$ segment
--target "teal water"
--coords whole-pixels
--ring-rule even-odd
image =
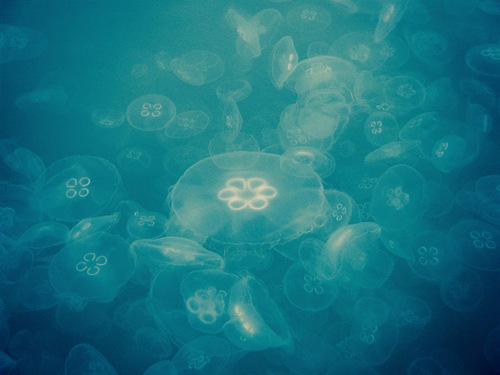
[[[296,374],[302,375],[330,374],[500,374],[500,130],[500,2],[495,0],[377,0],[141,1],[57,1],[5,0],[0,3],[0,341],[0,374]]]

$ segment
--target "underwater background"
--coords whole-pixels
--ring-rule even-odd
[[[228,1],[217,0],[109,1],[0,0],[0,374],[220,374],[379,375],[499,374],[500,366],[500,0],[276,0]]]

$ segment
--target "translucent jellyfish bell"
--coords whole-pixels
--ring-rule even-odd
[[[65,375],[90,375],[98,373],[102,375],[117,375],[116,371],[103,354],[94,347],[88,344],[83,343],[74,346],[69,353],[65,363]]]
[[[377,42],[375,41],[372,33],[355,31],[344,35],[333,43],[330,48],[330,54],[351,62],[363,70],[372,70],[382,65],[388,57],[386,51],[386,43],[383,41]]]
[[[261,282],[253,278],[249,277],[241,280],[234,285],[230,292],[229,305],[229,312],[231,319],[224,327],[224,332],[226,336],[233,344],[242,349],[256,351],[263,350],[268,348],[286,345],[290,339],[290,332],[285,320],[276,304],[270,297],[267,291]]]
[[[298,63],[298,55],[291,36],[283,36],[275,45],[272,52],[271,63],[272,82],[276,88],[280,89],[283,88],[285,82],[295,69]]]
[[[314,176],[314,174],[318,174],[323,178],[329,177],[335,168],[335,159],[330,154],[322,152],[312,147],[291,147],[285,151],[280,160],[280,165],[282,170],[291,175],[299,177],[307,177]]]
[[[149,94],[138,97],[128,105],[126,114],[127,120],[132,127],[142,131],[155,131],[165,128],[169,122],[173,120],[176,114],[176,106],[168,97],[161,95],[153,94]]]
[[[379,365],[387,361],[390,357],[397,343],[398,335],[398,322],[389,306],[383,301],[377,298],[367,297],[357,301],[354,307],[354,322],[351,331],[351,337],[353,341],[354,351],[358,358],[364,362],[371,365]]]
[[[70,243],[54,256],[50,269],[50,279],[53,286],[64,299],[75,300],[77,304],[85,303],[91,301],[106,303],[112,301],[118,291],[128,280],[132,275],[135,269],[136,256],[129,249],[129,244],[120,237],[106,233],[101,232]]]
[[[263,244],[289,241],[310,230],[316,218],[324,212],[323,190],[318,175],[305,178],[291,176],[280,169],[280,156],[262,153],[243,153],[223,154],[203,160],[191,167],[179,180],[171,192],[172,211],[183,227],[219,242],[233,244]],[[223,169],[218,166],[218,161],[224,161],[230,158],[235,169]],[[257,161],[251,166],[241,167],[250,156]]]
[[[228,309],[229,299],[229,292],[235,283],[239,281],[238,277],[224,272],[213,270],[192,271],[183,278],[181,286],[181,291],[186,307],[189,322],[192,327],[202,332],[211,334],[221,331],[224,325],[229,319]]]
[[[285,82],[286,87],[298,94],[300,94],[315,90],[315,89],[336,87],[347,82],[354,81],[354,76],[356,72],[356,67],[351,63],[338,57],[332,56],[318,56],[301,61],[294,70],[288,77]]]
[[[475,72],[485,76],[496,77],[500,76],[500,44],[482,44],[472,48],[465,54],[465,61],[468,67]]]
[[[172,70],[177,77],[182,81],[193,86],[201,86],[218,80],[224,72],[224,64],[220,57],[213,52],[201,50],[193,50],[182,56],[174,59],[173,59],[170,64]]]
[[[286,18],[288,25],[301,33],[317,33],[327,28],[332,22],[332,18],[328,11],[312,3],[301,4],[291,9],[287,14]]]
[[[301,310],[310,311],[320,311],[328,308],[334,302],[338,295],[339,290],[336,281],[326,280],[308,273],[301,264],[297,263],[290,266],[283,279],[284,293],[290,303]]]
[[[108,129],[111,129],[119,127],[123,125],[125,120],[125,114],[121,111],[113,109],[98,109],[93,112],[91,116],[91,120],[96,126]]]
[[[452,309],[459,312],[469,312],[476,309],[485,296],[483,284],[477,272],[468,268],[457,268],[442,281],[440,285],[440,290],[441,298],[446,305]]]
[[[91,156],[81,155],[66,158],[53,163],[47,169],[46,183],[42,190],[44,211],[52,218],[63,221],[78,221],[98,214],[112,203],[121,185],[121,179],[114,165],[104,159]]]
[[[422,213],[422,209],[424,201],[425,187],[425,181],[423,177],[417,170],[405,165],[397,165],[386,170],[380,177],[373,191],[372,198],[370,204],[372,217],[381,227],[389,231],[396,231],[407,228],[417,221]]]
[[[39,111],[51,114],[62,114],[67,112],[72,108],[68,94],[62,87],[48,87],[35,90],[25,94],[16,99],[15,103],[16,107],[25,112],[37,112]]]

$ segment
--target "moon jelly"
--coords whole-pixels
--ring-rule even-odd
[[[43,195],[42,201],[45,212],[53,219],[64,221],[78,221],[98,214],[109,206],[116,196],[121,185],[121,179],[114,165],[104,159],[91,156],[83,155],[69,157],[55,162],[47,168],[46,177],[47,181],[42,191]]]
[[[289,241],[309,231],[315,220],[324,210],[324,201],[323,190],[318,176],[298,177],[289,175],[280,169],[280,156],[271,154],[242,152],[220,155],[205,159],[192,166],[179,180],[171,192],[172,211],[183,226],[203,236],[209,237],[219,242],[233,244],[263,244]],[[217,166],[229,158],[236,169],[224,169]],[[242,162],[249,157],[255,158],[255,165],[249,166]]]
[[[155,131],[165,128],[169,122],[173,120],[176,114],[176,106],[169,98],[161,95],[151,94],[138,97],[128,105],[126,114],[127,120],[132,127],[142,131]]]
[[[215,81],[221,77],[224,71],[224,63],[218,55],[209,51],[197,50],[193,50],[182,56],[172,60],[170,65],[175,75],[184,82],[193,86],[201,86]]]

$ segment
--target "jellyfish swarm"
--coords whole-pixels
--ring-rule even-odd
[[[262,153],[237,152],[218,155],[203,160],[189,168],[173,188],[170,198],[172,212],[183,227],[189,229],[202,236],[210,238],[218,242],[230,244],[267,244],[290,241],[311,230],[317,217],[321,216],[325,208],[322,184],[318,176],[313,174],[303,177],[289,175],[280,169],[280,156]],[[223,164],[227,169],[218,167]]]

